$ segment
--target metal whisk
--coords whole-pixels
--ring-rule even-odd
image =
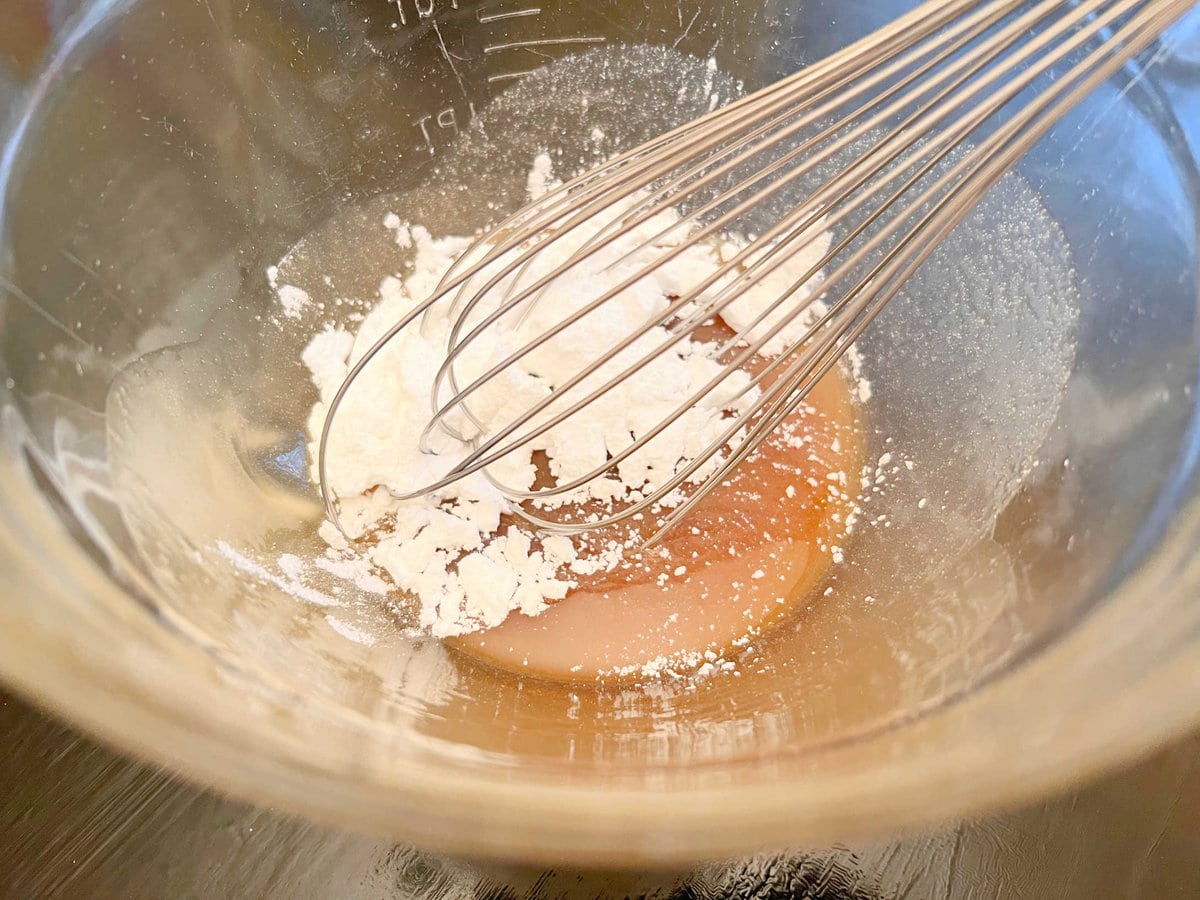
[[[731,417],[726,429],[661,485],[596,521],[564,523],[525,509],[523,514],[548,531],[578,532],[660,509],[665,497],[709,471],[681,503],[664,511],[651,544],[732,473],[803,401],[944,237],[1002,175],[1079,100],[1147,47],[1194,2],[1187,0],[928,0],[912,12],[819,63],[607,161],[539,198],[499,224],[452,267],[434,294],[397,323],[353,366],[331,403],[319,443],[318,467],[327,514],[338,523],[337,501],[327,483],[327,447],[337,410],[359,374],[395,335],[416,323],[437,303],[450,302],[457,316],[435,384],[427,437],[438,428],[470,441],[472,449],[437,482],[413,486],[406,498],[436,491],[527,447],[546,431],[587,413],[592,403],[783,266],[821,228],[834,236],[827,252],[719,349],[723,374],[685,398],[671,414],[581,477],[529,491],[506,490],[514,500],[545,500],[577,489],[629,458],[738,371],[795,317],[810,315],[811,325],[761,368],[749,383],[760,391],[750,414]],[[497,429],[484,431],[469,401],[500,374],[697,243],[731,233],[753,235],[728,259],[671,300],[664,310],[610,346],[593,348],[578,373]],[[621,258],[643,260],[628,276],[482,372],[464,380],[457,369],[465,353],[505,316],[523,316],[553,282],[671,208],[681,215]],[[591,235],[561,263],[543,271],[534,266],[539,254],[580,229]],[[654,329],[666,326],[671,336],[608,375],[613,363]],[[681,229],[686,240],[664,240]]]

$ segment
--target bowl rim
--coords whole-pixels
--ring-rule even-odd
[[[0,677],[22,695],[118,750],[245,801],[293,812],[328,825],[384,836],[434,850],[499,860],[620,866],[679,864],[785,847],[864,839],[1020,806],[1136,761],[1183,736],[1200,722],[1200,655],[1183,648],[1123,695],[1114,694],[1088,712],[1086,729],[1066,724],[1049,738],[1027,743],[1020,735],[977,733],[973,740],[925,746],[923,754],[849,772],[781,778],[769,764],[756,783],[661,792],[530,778],[514,783],[486,771],[413,758],[394,768],[391,784],[359,780],[304,758],[303,747],[267,746],[245,727],[236,705],[201,679],[145,679],[140,696],[111,688],[129,676],[105,646],[63,642],[59,622],[32,630],[10,603],[0,603]],[[21,520],[14,513],[11,466],[0,478],[0,551],[7,598],[17,589],[68,606],[83,584],[92,604],[126,603],[128,596],[104,576],[40,501],[32,484],[22,502],[43,507]],[[1113,600],[1152,596],[1165,574],[1185,594],[1200,586],[1200,544],[1194,527],[1187,536],[1175,535],[1113,592]],[[1037,690],[1046,655],[1000,678],[1013,693]],[[1068,637],[1072,653],[1096,638],[1093,620]],[[39,547],[54,546],[64,554],[53,570],[41,565]],[[1200,499],[1189,507],[1189,521],[1200,522]],[[1096,617],[1123,612],[1108,602]],[[987,703],[985,692],[959,702]]]
[[[1184,648],[1164,658],[1139,681],[1088,710],[1087,728],[1060,727],[1033,744],[1016,735],[976,734],[971,741],[924,746],[922,756],[887,760],[869,770],[779,779],[768,765],[757,782],[666,792],[571,783],[550,775],[513,782],[417,755],[396,767],[390,784],[352,780],[353,759],[340,771],[314,764],[301,746],[262,742],[239,712],[237,687],[184,676],[212,665],[200,649],[177,636],[175,645],[191,666],[157,679],[148,665],[133,691],[113,690],[137,676],[113,647],[72,637],[62,618],[29,615],[33,605],[66,611],[83,601],[102,611],[128,607],[129,598],[68,534],[12,455],[0,460],[0,679],[25,696],[114,748],[245,800],[290,811],[330,825],[374,833],[438,850],[496,859],[624,866],[685,863],[777,847],[870,837],[1009,808],[1069,787],[1147,755],[1200,725],[1200,655]],[[1110,648],[1106,620],[1148,597],[1180,600],[1200,588],[1200,497],[1174,514],[1182,526],[1165,536],[1053,652],[1103,656]],[[131,0],[99,0],[83,10],[25,94],[0,157],[0,227],[9,179],[41,104],[83,42]],[[989,690],[1036,691],[1051,654],[1048,649],[995,679]],[[988,703],[982,691],[954,705]],[[146,613],[137,628],[153,626]]]

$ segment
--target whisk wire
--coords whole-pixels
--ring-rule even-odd
[[[845,117],[844,121],[854,121],[884,100],[901,94],[900,102],[887,107],[856,127],[857,137],[879,126],[900,107],[912,104],[923,92],[932,90],[953,73],[953,69],[920,83],[921,78],[1022,4],[1022,0],[998,0],[984,6],[938,37],[945,44],[934,48],[937,52],[912,69],[914,62],[929,53],[925,47],[914,48],[893,63],[872,73],[837,98],[799,118],[789,109],[759,127],[728,149],[739,148],[764,135],[781,122],[791,118],[793,122],[747,152],[724,162],[691,186],[701,188],[748,161],[750,157],[778,145],[845,104],[847,100],[857,98],[879,83],[891,83],[882,93],[871,98]],[[696,210],[690,212],[623,255],[613,265],[621,263],[656,243],[691,220],[700,219],[745,188],[804,158],[808,151],[842,128],[843,121],[839,120]],[[1013,39],[1038,19],[1061,6],[1061,0],[1047,0],[1009,29]],[[704,162],[696,164],[654,194],[655,198],[669,193],[670,188],[707,167]],[[676,201],[676,197],[668,196],[657,200],[648,217],[670,208]],[[917,92],[910,96],[900,93],[915,83],[920,84]],[[822,159],[815,161],[810,159],[801,174],[806,174]],[[892,76],[910,69],[902,78],[892,81]],[[979,59],[977,66],[986,65],[986,59]]]
[[[610,389],[631,376],[653,357],[669,349],[676,341],[666,340],[581,401],[554,418],[540,424],[534,429],[489,455],[484,454],[555,402],[558,396],[568,391],[584,379],[586,371],[559,386],[556,391],[531,407],[519,418],[512,421],[480,446],[447,476],[446,484],[460,476],[487,466],[539,436],[596,400]],[[543,345],[604,303],[614,298],[652,270],[648,266],[645,271],[640,271],[601,296],[576,313],[540,334],[536,338],[510,354],[504,361],[459,390],[451,404],[446,404],[437,411],[431,424],[436,424],[440,418],[472,392],[480,388],[513,362]],[[666,321],[684,304],[694,299],[755,253],[756,244],[746,248],[695,287],[691,293],[674,302],[663,312],[592,363],[591,369],[602,365],[625,349],[652,327]],[[784,292],[750,325],[744,327],[742,331],[748,331],[768,316],[818,271],[826,265],[894,201],[928,170],[927,166],[911,179],[875,212],[788,290]],[[942,143],[946,150],[934,156],[932,161],[937,162],[958,142],[961,134],[969,133],[979,121],[983,120],[1027,83],[1027,79],[1016,79],[998,98],[994,97],[988,103],[976,108],[971,114],[958,123],[957,129],[944,134]],[[884,165],[912,144],[911,139],[877,162],[867,172],[851,183],[849,188],[831,198],[829,202],[840,203],[852,191],[879,172]],[[472,337],[485,333],[502,314],[527,298],[521,293],[512,298],[504,309],[498,311],[478,325],[472,334],[455,345],[448,358],[451,362]],[[802,217],[813,207],[823,206],[827,199],[818,193],[799,207],[797,212],[778,223],[773,231],[759,241],[768,243],[789,224]],[[1069,21],[1031,41],[1024,54],[1011,62],[1015,66],[1069,29],[1075,22]],[[954,108],[967,102],[980,92],[991,87],[991,83],[1005,73],[997,72],[987,81],[978,86],[954,104],[947,104],[939,108],[939,115],[934,121],[945,117]],[[1082,33],[1054,54],[1052,61],[1056,61],[1109,20],[1110,16]],[[744,274],[723,290],[723,299],[727,303],[740,291],[754,285],[752,281]],[[766,257],[777,257],[776,266],[786,261],[785,246],[778,245],[768,248]],[[570,486],[560,485],[554,488],[544,488],[538,493],[544,497],[571,490],[578,485],[571,481]],[[1106,0],[1093,0],[1081,7],[1083,15],[1103,5]],[[695,400],[689,396],[687,401],[676,408],[672,421],[693,405]],[[842,172],[822,190],[832,191],[846,174],[853,171],[853,167]],[[723,307],[724,303],[705,304],[704,311],[710,316]],[[810,215],[808,221],[796,226],[796,232],[800,233],[815,223],[815,216]],[[866,247],[864,251],[875,249],[891,232],[887,232]],[[718,224],[700,233],[706,235],[727,225],[726,220],[718,220]],[[1014,35],[1026,26],[1026,21],[1018,21],[1013,28]],[[855,209],[858,204],[851,203],[846,207],[838,207],[845,212]],[[835,274],[827,280],[827,288],[838,280]],[[917,134],[924,134],[926,129],[918,127],[911,130]],[[924,152],[929,154],[938,147],[931,144]],[[905,121],[911,123],[919,114],[919,110]],[[1056,0],[1048,0],[1042,7],[1055,5]],[[889,140],[905,131],[899,130],[889,136]],[[639,449],[648,440],[636,445],[634,449]],[[756,202],[758,198],[749,198],[748,204]],[[968,75],[978,67],[968,67]],[[922,158],[918,157],[908,163],[920,162]],[[673,252],[667,255],[668,260],[677,254]],[[581,480],[590,480],[599,472]],[[737,366],[731,365],[729,371],[735,370]],[[876,153],[864,155],[874,158]],[[439,484],[430,488],[435,489],[443,485]],[[704,391],[712,390],[710,384]],[[754,266],[762,265],[761,259]]]
[[[432,413],[422,441],[437,427],[464,438],[450,416],[457,411],[476,429],[471,448],[441,479],[398,496],[411,497],[442,489],[480,470],[515,500],[548,502],[585,486],[642,449],[762,352],[802,313],[814,318],[734,392],[739,403],[755,392],[752,411],[734,416],[700,452],[680,462],[662,484],[647,485],[639,498],[593,521],[554,520],[523,503],[515,511],[543,529],[570,534],[665,509],[646,545],[652,545],[728,477],[792,414],[974,204],[1078,99],[1117,71],[1190,6],[1193,0],[1043,0],[1031,6],[1019,0],[929,0],[900,20],[814,66],[614,158],[509,217],[455,262],[433,295],[402,318],[354,363],[329,405],[318,446],[318,469],[327,515],[341,529],[336,499],[326,480],[331,422],[355,379],[395,335],[447,300],[456,316],[431,396]],[[801,276],[792,278],[712,353],[723,366],[707,383],[589,472],[545,487],[522,491],[498,483],[488,467],[577,415],[784,266],[820,226],[839,236]],[[707,274],[491,434],[466,402],[494,378],[701,241],[728,233],[830,163],[838,170]],[[611,268],[659,250],[611,289],[578,307],[460,386],[456,368],[468,348],[513,313],[525,318],[558,278],[632,235],[633,249],[621,247]],[[665,338],[576,399],[570,393],[657,328],[667,328]],[[562,261],[540,274],[534,268],[548,247],[582,227],[593,232]],[[673,219],[644,238],[636,230],[665,213]],[[966,142],[999,115],[1002,120],[971,148]],[[683,230],[682,243],[666,240]]]
[[[1185,1],[1136,19],[1116,35],[1124,44],[1124,50],[1098,62],[1093,60],[1081,64],[1059,83],[1062,89],[1045,91],[1022,118],[1013,120],[959,167],[967,171],[962,186],[978,199],[1018,159],[1082,96],[1111,76],[1191,4]],[[752,432],[709,479],[672,512],[643,546],[652,547],[742,462],[757,445],[756,439],[768,434],[797,409],[813,386],[838,362],[841,354],[832,354],[819,365],[807,370],[802,359],[793,368],[798,373],[789,402],[768,413],[752,427]],[[969,213],[971,205],[952,195],[945,195],[913,233],[932,231],[900,269],[890,276],[890,286],[873,297],[856,322],[842,333],[841,342],[846,347],[857,339],[916,269],[935,251],[939,241]],[[1081,79],[1072,86],[1071,76]],[[1124,13],[1137,2],[1126,4]]]
[[[776,92],[786,95],[772,104],[764,104],[739,118],[729,119],[739,114],[749,98],[725,106],[696,123],[691,123],[598,166],[571,183],[552,190],[536,204],[512,215],[493,230],[492,235],[500,235],[503,239],[491,241],[483,256],[455,275],[457,264],[452,267],[436,293],[440,297],[450,290],[459,288],[470,278],[517,246],[536,237],[544,238],[538,250],[550,245],[572,226],[595,216],[612,205],[612,198],[621,198],[652,183],[660,174],[657,170],[652,177],[633,181],[631,176],[643,174],[651,164],[649,151],[671,142],[678,133],[692,131],[686,159],[700,156],[728,139],[728,134],[745,124],[741,119],[757,120],[778,109],[786,109],[796,100],[787,89],[819,82],[819,76],[829,69],[841,76],[818,90],[815,96],[823,96],[841,87],[854,77],[854,69],[837,67],[835,58],[830,58],[753,95],[761,101]],[[937,0],[929,6],[938,7],[889,43],[876,41],[876,53],[882,48],[889,52],[908,47],[972,4],[973,0],[948,3],[944,0]],[[497,282],[533,256],[531,249],[497,274]],[[569,223],[558,222],[561,209],[568,206],[577,212]],[[868,38],[842,52],[853,55],[854,51],[865,52],[871,43]],[[1020,0],[996,0],[997,6],[1014,7]],[[707,141],[698,141],[696,135],[714,135]],[[593,189],[585,187],[592,182],[599,182]],[[477,295],[495,286],[488,284]],[[462,259],[472,257],[469,250]],[[559,226],[547,234],[552,225]]]

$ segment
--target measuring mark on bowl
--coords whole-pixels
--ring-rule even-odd
[[[443,142],[441,136],[448,140],[458,133],[460,112],[465,108],[464,125],[474,119],[477,114],[474,101],[466,101],[464,105],[451,104],[436,113],[425,115],[414,120],[414,126],[420,130],[424,143],[424,148],[430,155],[435,154]]]
[[[500,11],[488,12],[480,10],[478,16],[478,20],[480,24],[487,24],[508,19],[528,17],[540,15],[542,11],[540,7],[532,7],[528,8],[505,11]]]
[[[518,80],[534,73],[537,70],[525,70],[489,75],[486,81],[491,84],[512,80]]]
[[[406,26],[417,23],[422,20],[432,18],[438,4],[437,0],[386,0],[387,5],[394,7],[399,18],[399,25]],[[448,5],[451,10],[456,10],[460,8],[459,0],[448,0]]]
[[[485,56],[506,50],[542,48],[579,44],[590,44],[603,43],[605,38],[597,36],[577,36],[573,37],[566,37],[517,41],[485,46],[483,51]]]
[[[554,10],[545,10],[542,6],[491,2],[479,4],[468,0],[385,0],[395,16],[393,26],[409,29],[427,28],[462,98],[449,101],[444,107],[412,119],[413,126],[420,134],[417,151],[433,155],[446,146],[477,114],[477,105],[536,71],[539,66],[529,67],[528,58],[531,54],[547,62],[575,49],[607,43],[606,37],[588,34],[554,34]],[[514,37],[509,26],[518,23],[528,27],[538,18],[541,34],[525,38]],[[473,9],[474,13],[465,24],[462,15]],[[569,28],[569,19],[562,22]]]

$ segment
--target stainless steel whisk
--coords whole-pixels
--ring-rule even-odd
[[[794,411],[947,234],[1002,175],[1080,99],[1141,52],[1193,4],[1191,0],[928,0],[913,11],[819,63],[613,158],[539,198],[499,224],[452,267],[434,294],[397,323],[353,366],[330,405],[319,443],[318,468],[327,515],[339,524],[336,498],[327,485],[327,450],[336,412],[357,377],[391,339],[445,299],[458,314],[432,394],[431,419],[422,440],[439,427],[471,440],[472,450],[438,482],[413,486],[406,498],[441,489],[526,447],[547,430],[588,412],[589,404],[786,263],[819,226],[834,235],[828,252],[719,349],[723,375],[681,401],[673,413],[582,477],[530,491],[504,489],[514,500],[545,499],[575,490],[635,453],[756,355],[793,317],[811,313],[815,301],[825,304],[803,336],[789,343],[750,382],[762,390],[751,414],[732,418],[726,431],[645,496],[596,521],[563,523],[525,509],[522,514],[550,532],[580,532],[658,509],[664,498],[716,461],[715,470],[676,507],[664,511],[652,544],[727,477]],[[467,401],[494,377],[695,244],[730,232],[756,236],[624,339],[596,351],[573,377],[496,431],[465,436],[456,421],[481,426]],[[680,219],[638,245],[638,259],[653,249],[653,259],[484,372],[460,385],[455,363],[502,318],[536,302],[550,284],[671,207],[681,211]],[[536,255],[579,227],[594,231],[600,229],[563,263],[520,284]],[[656,327],[669,326],[672,336],[594,388],[587,379]],[[686,241],[662,243],[676,229],[688,229]],[[813,291],[801,292],[820,272],[825,275]]]

